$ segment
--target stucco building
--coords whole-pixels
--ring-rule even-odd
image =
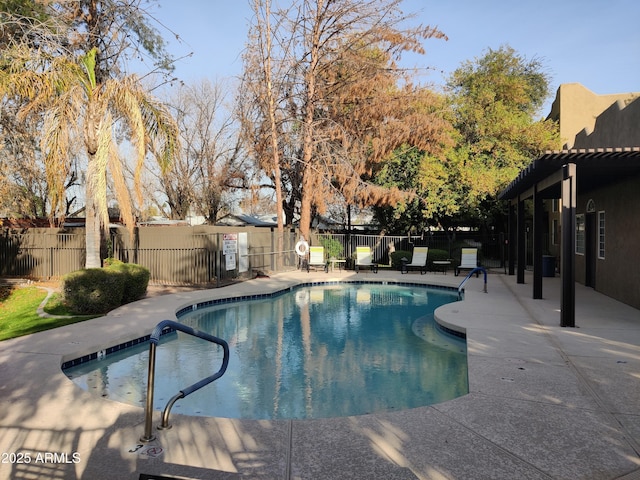
[[[562,279],[561,326],[575,326],[575,281],[584,284],[625,303],[640,309],[640,229],[640,93],[597,95],[578,83],[560,85],[549,117],[559,122],[564,149],[546,153],[533,161],[499,196],[510,204],[510,259],[510,274],[517,274],[519,283],[524,283],[526,227],[533,226],[533,298],[543,298],[543,262],[545,253],[557,258],[556,266]],[[533,201],[533,219],[526,219],[524,201]]]

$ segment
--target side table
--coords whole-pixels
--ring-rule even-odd
[[[341,259],[331,258],[327,261],[331,264],[331,271],[334,271],[336,263],[337,265],[338,263],[339,270],[342,270],[342,265],[347,263],[345,259]]]
[[[451,264],[451,261],[447,260],[445,261],[434,261],[432,262],[436,271],[441,271],[446,275],[448,269]]]

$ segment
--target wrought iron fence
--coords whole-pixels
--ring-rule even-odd
[[[299,237],[293,229],[284,233],[282,248],[278,248],[277,232],[266,228],[170,227],[139,227],[131,239],[125,229],[113,229],[111,237],[111,255],[121,261],[140,264],[151,271],[151,282],[169,284],[196,284],[219,285],[254,276],[261,272],[268,273],[298,269],[299,259],[295,252],[295,244]],[[18,233],[7,230],[0,232],[0,276],[28,277],[41,279],[57,277],[84,267],[85,260],[84,231],[78,227],[72,232],[49,229],[32,229]],[[476,233],[450,235],[435,233],[430,235],[414,236],[368,235],[360,234],[312,234],[309,243],[316,246],[330,237],[339,246],[337,258],[352,259],[357,246],[370,246],[375,260],[383,264],[390,264],[389,254],[393,251],[412,251],[415,246],[424,246],[445,251],[451,259],[459,258],[460,247],[472,245],[479,247],[481,264],[488,267],[503,267],[506,261],[503,235],[480,235]]]
[[[424,246],[446,252],[448,258],[460,260],[460,248],[472,246],[479,249],[482,265],[489,267],[503,267],[506,263],[506,251],[503,234],[484,234],[476,232],[457,232],[453,234],[448,234],[441,232],[434,232],[416,236],[369,235],[359,234],[311,234],[310,244],[320,245],[330,238],[341,246],[341,252],[338,256],[346,259],[353,258],[357,246],[367,246],[371,247],[373,258],[381,264],[390,264],[389,254],[394,251],[404,251],[411,252],[415,246]]]

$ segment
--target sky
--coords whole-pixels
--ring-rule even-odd
[[[598,95],[640,91],[640,29],[637,22],[640,17],[640,2],[636,0],[405,0],[402,5],[405,13],[417,13],[416,24],[436,26],[448,36],[448,41],[431,39],[425,41],[426,55],[414,55],[403,60],[404,66],[424,69],[429,74],[423,80],[442,86],[450,74],[464,62],[482,57],[489,50],[508,45],[528,59],[538,59],[551,79],[551,96],[540,115],[547,116],[559,84],[579,82]],[[187,83],[205,78],[222,79],[241,75],[242,66],[241,54],[246,42],[247,30],[252,14],[249,0],[158,0],[158,6],[151,11],[160,23],[156,25],[168,42],[168,50],[176,57],[192,54],[176,63],[175,75]],[[181,37],[178,42],[171,32]]]

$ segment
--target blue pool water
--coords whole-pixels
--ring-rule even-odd
[[[287,293],[270,298],[232,303],[196,310],[180,318],[182,323],[227,340],[230,347],[229,367],[223,377],[176,403],[171,412],[194,415],[254,419],[301,419],[335,417],[405,409],[439,403],[468,393],[466,341],[443,331],[433,322],[433,312],[438,306],[457,300],[457,293],[420,286],[340,283],[299,287]],[[222,349],[205,341],[180,333],[172,333],[164,336],[157,350],[155,408],[161,410],[175,393],[218,370],[222,360]],[[143,406],[145,402],[149,347],[146,343],[64,371],[68,377],[83,388],[114,400]]]

